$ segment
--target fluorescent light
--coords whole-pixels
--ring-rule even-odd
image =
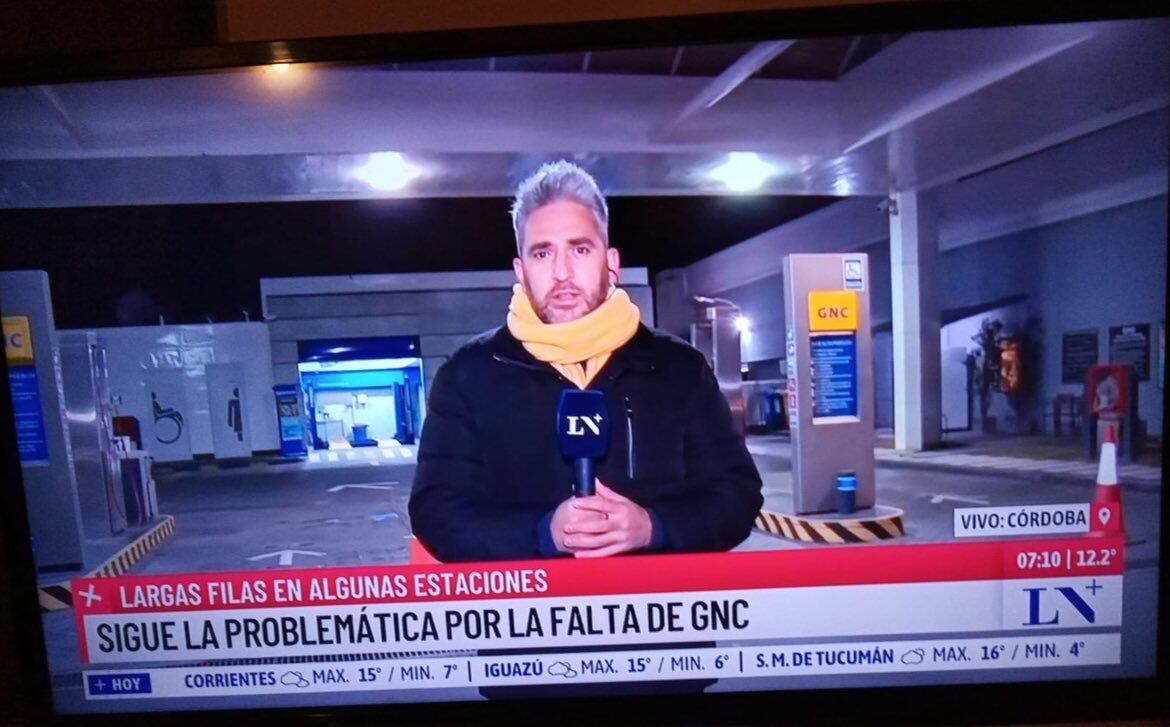
[[[750,319],[742,315],[738,315],[734,320],[734,324],[737,330],[740,334],[741,341],[746,342],[751,341],[753,333],[752,328],[752,323]]]
[[[755,152],[733,152],[728,155],[728,159],[708,173],[709,177],[724,184],[730,190],[740,192],[751,191],[760,188],[767,179],[777,173],[777,167],[764,161]]]
[[[291,64],[288,62],[275,62],[268,66],[269,70],[276,73],[288,73],[291,69]]]
[[[366,163],[353,172],[353,176],[377,191],[396,191],[402,189],[422,173],[420,168],[406,161],[402,154],[398,152],[378,152],[370,155]]]
[[[832,190],[836,195],[845,196],[849,196],[853,193],[853,188],[850,181],[847,177],[841,176],[833,180],[832,185]]]

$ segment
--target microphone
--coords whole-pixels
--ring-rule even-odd
[[[594,460],[604,457],[608,451],[610,435],[610,426],[605,399],[602,392],[594,390],[565,389],[561,396],[557,416],[557,433],[559,446],[563,456],[574,461],[575,478],[573,491],[575,498],[595,495]]]

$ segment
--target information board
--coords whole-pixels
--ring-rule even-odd
[[[1135,371],[1138,381],[1149,381],[1150,335],[1150,328],[1149,323],[1109,327],[1109,363],[1131,365]]]
[[[47,462],[49,458],[47,439],[39,391],[37,372],[35,366],[12,366],[9,371],[9,376],[14,418],[16,427],[18,453],[22,463]]]
[[[840,417],[858,417],[856,336],[852,333],[816,335],[810,337],[811,356],[813,413],[814,423],[827,423]]]
[[[1062,356],[1061,361],[1062,383],[1067,384],[1080,384],[1085,381],[1090,367],[1098,362],[1098,332],[1095,330],[1068,331],[1062,335]]]

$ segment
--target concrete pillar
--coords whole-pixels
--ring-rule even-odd
[[[656,313],[657,327],[685,339],[689,336],[691,325],[700,321],[695,317],[696,306],[688,293],[688,283],[685,269],[673,268],[659,272],[654,279],[654,293],[653,307]]]
[[[940,264],[937,223],[933,211],[921,195],[913,192],[894,193],[890,214],[891,275],[894,378],[894,416],[895,448],[900,451],[919,451],[941,442],[941,371],[940,326],[937,289],[937,277]]]

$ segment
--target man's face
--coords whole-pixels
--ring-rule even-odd
[[[620,262],[617,250],[606,247],[604,237],[590,208],[577,202],[561,200],[540,207],[529,216],[523,228],[524,245],[521,256],[513,261],[514,270],[539,318],[546,323],[562,323],[580,318],[598,307],[605,300],[611,285],[616,285]]]

